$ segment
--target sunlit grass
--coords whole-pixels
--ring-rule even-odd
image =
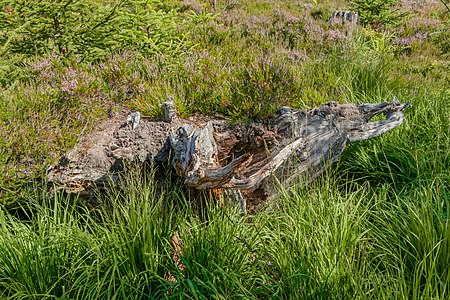
[[[190,39],[181,56],[145,55],[133,48],[113,53],[103,60],[87,63],[69,55],[64,57],[51,53],[27,59],[13,59],[2,63],[13,77],[0,80],[0,202],[8,205],[0,208],[0,298],[5,299],[434,299],[448,299],[450,295],[450,118],[449,67],[446,57],[445,25],[449,18],[421,5],[424,14],[407,21],[404,27],[381,32],[366,28],[332,27],[325,19],[331,9],[347,7],[340,1],[313,1],[315,5],[285,1],[218,1],[215,13],[212,2],[193,1],[158,3],[158,8],[186,21],[177,28]],[[131,167],[118,185],[95,196],[88,205],[76,197],[62,194],[48,195],[42,182],[46,168],[100,120],[123,108],[140,110],[147,117],[160,117],[162,101],[174,99],[178,114],[186,116],[192,113],[221,114],[233,122],[264,120],[281,105],[308,108],[330,101],[361,103],[391,101],[395,98],[413,103],[402,126],[373,140],[348,145],[339,162],[312,184],[296,183],[289,190],[282,189],[270,209],[253,216],[243,216],[230,207],[208,199],[199,204],[176,184],[158,183],[152,168],[146,174]],[[413,42],[407,52],[393,42],[398,37],[409,39],[425,30],[431,33],[422,43]]]
[[[442,181],[417,185],[414,190],[399,193],[388,184],[378,187],[347,181],[344,186],[332,173],[309,186],[300,184],[288,190],[282,190],[274,209],[256,216],[242,216],[229,207],[210,203],[199,213],[180,189],[175,187],[157,188],[152,174],[141,180],[132,170],[120,185],[97,199],[97,209],[85,209],[76,198],[61,195],[48,198],[44,193],[38,193],[26,209],[29,220],[20,220],[3,209],[0,213],[0,293],[3,298],[127,299],[194,298],[202,299],[243,297],[249,299],[281,298],[286,299],[320,298],[335,299],[381,299],[387,296],[408,299],[417,299],[425,296],[436,299],[445,299],[449,289],[449,270],[450,222],[448,215],[450,197],[448,189]]]

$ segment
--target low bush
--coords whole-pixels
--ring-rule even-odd
[[[359,14],[359,19],[361,24],[366,25],[370,25],[376,29],[380,29],[385,26],[396,26],[402,23],[404,17],[405,17],[409,14],[406,12],[400,12],[395,10],[394,6],[397,2],[397,0],[352,0],[351,2],[354,10],[356,10]]]

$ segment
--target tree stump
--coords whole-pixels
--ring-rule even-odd
[[[62,189],[68,192],[89,194],[94,186],[101,186],[110,181],[114,182],[122,168],[124,160],[143,164],[148,161],[159,164],[169,164],[187,187],[197,190],[221,189],[229,197],[235,200],[244,211],[248,201],[263,201],[271,192],[269,183],[273,178],[285,186],[291,185],[293,180],[299,176],[307,177],[310,181],[317,176],[329,165],[338,160],[347,143],[360,141],[376,137],[401,125],[404,119],[403,110],[411,106],[409,102],[404,104],[397,101],[374,104],[340,104],[333,102],[308,110],[297,110],[287,107],[281,107],[275,116],[266,121],[247,124],[233,125],[221,118],[195,115],[187,119],[182,119],[177,116],[172,102],[165,102],[164,107],[165,116],[163,120],[153,120],[140,116],[139,112],[124,114],[106,121],[91,134],[81,139],[80,143],[60,159],[59,163],[49,169],[48,177],[53,189]],[[370,122],[373,117],[384,113],[385,120]]]

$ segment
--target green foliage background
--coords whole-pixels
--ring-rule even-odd
[[[374,24],[385,26],[396,26],[400,25],[403,21],[404,17],[409,14],[406,12],[401,13],[394,7],[397,2],[396,0],[376,0],[372,1],[364,0],[354,0],[351,1],[353,9],[354,9],[360,13],[360,21],[363,25]]]
[[[42,55],[50,52],[54,52],[60,55],[68,55],[73,54],[85,60],[91,61],[105,58],[107,54],[126,49],[133,48],[145,54],[164,53],[169,55],[178,54],[172,44],[180,41],[184,38],[177,29],[175,21],[177,15],[175,11],[164,11],[159,8],[160,2],[143,0],[105,1],[78,1],[68,0],[66,1],[2,1],[0,5],[3,9],[0,14],[3,21],[0,26],[0,34],[3,52],[11,55],[18,54],[29,56]]]

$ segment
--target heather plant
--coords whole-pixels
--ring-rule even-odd
[[[286,44],[288,48],[292,48],[301,43],[305,41],[307,34],[308,34],[305,22],[297,16],[282,11],[274,13],[272,24],[268,33],[269,36],[273,36],[275,39],[282,40]]]
[[[266,118],[274,114],[277,108],[287,104],[290,99],[298,98],[299,94],[299,86],[292,72],[280,62],[275,61],[265,58],[261,58],[260,60],[236,72],[230,86],[230,99],[225,109],[225,114],[233,116],[237,119],[241,116],[251,116],[262,119]]]

